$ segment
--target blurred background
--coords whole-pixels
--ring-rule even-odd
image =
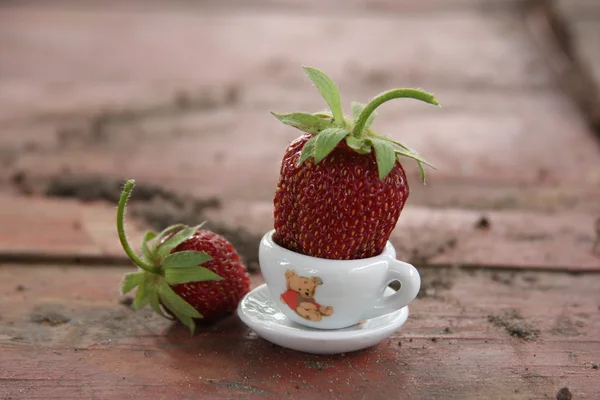
[[[276,121],[268,112],[318,111],[327,107],[302,70],[302,64],[322,69],[339,84],[346,113],[352,101],[366,102],[381,91],[396,87],[419,87],[434,93],[444,108],[435,108],[413,100],[397,100],[381,107],[373,128],[411,146],[438,168],[428,171],[428,186],[421,186],[415,163],[405,162],[412,192],[393,237],[401,258],[423,265],[503,266],[577,270],[597,269],[600,207],[600,101],[596,90],[600,81],[600,3],[594,0],[535,1],[517,0],[268,0],[156,1],[130,0],[101,2],[64,0],[60,1],[4,1],[0,7],[0,253],[4,260],[123,260],[114,230],[114,209],[123,179],[134,178],[138,181],[132,204],[132,236],[145,227],[161,228],[170,223],[209,220],[212,227],[232,239],[252,269],[256,267],[257,241],[271,226],[272,200],[284,148],[301,133]]]

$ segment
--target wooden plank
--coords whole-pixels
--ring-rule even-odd
[[[453,209],[435,209],[407,205],[391,238],[397,249],[397,258],[421,265],[440,266],[460,265],[470,267],[558,270],[565,271],[600,271],[600,255],[595,249],[599,240],[595,228],[595,214],[568,212],[557,214],[537,213],[529,211],[480,211]],[[115,205],[105,202],[85,202],[28,197],[0,196],[0,260],[12,260],[68,262],[94,261],[102,263],[109,260],[119,264],[129,264],[117,238],[115,219],[116,215]],[[256,262],[259,238],[272,228],[272,202],[235,201],[222,203],[220,207],[190,214],[195,220],[175,221],[177,213],[171,214],[171,205],[159,203],[155,212],[173,222],[198,223],[205,219],[227,231],[226,236],[233,240],[237,239],[238,249],[246,261]],[[133,245],[141,243],[142,229],[151,219],[136,219],[129,213],[127,232]],[[136,211],[142,204],[132,200],[131,208]],[[31,226],[35,228],[35,240],[31,240]],[[243,238],[237,238],[239,232],[247,233]],[[151,214],[152,218],[160,218],[155,214]]]
[[[598,3],[594,3],[583,0],[561,1],[531,2],[526,18],[526,22],[533,37],[562,88],[569,95],[580,110],[592,130],[600,137],[600,69],[597,62],[600,58],[598,47],[594,43],[600,32],[600,7]]]
[[[5,265],[0,268],[0,397],[17,399],[54,398],[193,398],[312,398],[385,399],[403,397],[419,399],[444,398],[500,398],[507,399],[554,398],[557,391],[566,385],[577,399],[596,399],[600,393],[600,372],[590,363],[600,361],[600,313],[600,275],[575,275],[551,273],[506,273],[422,270],[425,286],[438,289],[414,301],[408,323],[386,341],[371,350],[335,356],[315,356],[290,351],[274,346],[258,338],[234,317],[212,327],[202,328],[193,338],[183,329],[145,311],[137,313],[118,303],[116,292],[121,274],[129,269],[93,267],[28,267]],[[68,317],[68,322],[53,326],[32,322],[31,316],[51,312]]]
[[[595,244],[600,241],[595,229],[596,215],[576,212],[550,213],[516,210],[493,211],[487,210],[464,210],[453,208],[437,209],[415,206],[406,206],[390,239],[397,249],[397,258],[421,265],[440,266],[458,265],[472,267],[559,270],[566,271],[600,271],[600,256],[595,249]],[[246,230],[260,236],[272,228],[272,203],[236,201],[222,204],[222,208],[207,210],[206,215],[209,220]]]
[[[324,69],[340,83],[347,107],[351,99],[366,101],[377,93],[392,86],[416,86],[434,92],[445,107],[436,109],[417,102],[403,102],[391,111],[382,110],[374,127],[416,148],[436,166],[427,190],[420,189],[416,165],[406,162],[415,195],[421,205],[450,203],[463,192],[477,193],[477,199],[500,204],[505,190],[519,203],[538,207],[599,209],[593,200],[600,191],[600,152],[579,115],[556,86],[552,74],[517,15],[464,6],[451,12],[403,13],[392,17],[379,13],[340,15],[259,10],[245,14],[226,7],[219,13],[202,12],[203,8],[122,12],[108,8],[101,12],[91,9],[8,7],[0,16],[0,36],[6,37],[3,50],[12,56],[0,59],[0,129],[7,133],[0,140],[6,153],[17,154],[10,167],[44,179],[66,166],[76,172],[135,177],[201,196],[217,195],[225,200],[239,199],[266,200],[272,196],[283,149],[298,133],[276,122],[267,110],[319,110],[325,105],[299,67],[308,63]],[[325,51],[321,43],[327,35],[335,35],[336,52]],[[104,58],[89,49],[110,49]],[[390,36],[396,38],[393,48],[386,48]],[[23,28],[36,24],[36,34]],[[471,207],[473,202],[465,201],[458,206]],[[269,47],[247,45],[270,42]]]
[[[13,259],[23,259],[36,260],[53,259],[65,262],[90,258],[123,260],[123,252],[119,242],[116,230],[116,204],[97,202],[84,203],[74,200],[61,200],[31,197],[12,196],[4,194],[0,196],[0,260]],[[133,244],[141,243],[143,234],[133,220],[127,227],[128,235]]]
[[[337,11],[339,13],[376,13],[381,11],[390,12],[434,12],[486,6],[490,7],[499,2],[506,9],[522,0],[423,0],[416,3],[409,0],[330,0],[325,3],[317,0],[205,0],[199,5],[188,3],[184,1],[173,1],[170,6],[174,9],[192,11],[204,10],[259,9],[314,12],[313,13]],[[57,0],[50,3],[39,0],[25,0],[18,3],[9,4],[8,7],[62,8],[92,10],[104,10],[108,7],[113,10],[131,11],[143,9],[153,11],[161,10],[164,5],[160,0],[147,0],[143,4],[136,0],[109,0],[99,3],[92,1]]]
[[[570,39],[571,51],[575,51],[582,62],[585,63],[595,82],[596,89],[600,84],[600,51],[594,43],[600,34],[600,5],[595,0],[573,0],[569,1],[559,0],[554,3],[557,12],[561,14],[565,21]]]

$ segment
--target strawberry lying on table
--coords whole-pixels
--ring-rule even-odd
[[[346,117],[342,111],[339,91],[335,83],[324,73],[314,68],[305,67],[306,72],[329,106],[330,111],[311,114],[297,112],[285,115],[272,113],[278,120],[305,133],[290,144],[284,155],[274,201],[274,241],[287,249],[314,257],[344,260],[365,258],[375,256],[382,252],[410,193],[404,169],[399,161],[401,156],[416,160],[421,172],[421,180],[425,183],[423,165],[429,165],[418,153],[399,142],[378,134],[369,127],[375,116],[374,110],[387,101],[397,98],[412,98],[439,106],[433,95],[416,89],[394,89],[378,95],[367,104],[352,103],[353,119]]]
[[[208,230],[180,225],[168,227],[158,235],[152,232],[147,233],[142,244],[143,258],[139,257],[128,243],[124,229],[124,217],[126,204],[135,182],[131,179],[125,185],[119,204],[117,216],[117,225],[120,242],[129,257],[141,270],[126,274],[122,282],[122,294],[137,288],[133,305],[137,310],[149,303],[157,314],[170,319],[166,314],[172,315],[194,332],[196,322],[201,319],[203,323],[214,322],[234,312],[240,300],[250,289],[250,279],[245,268],[233,246],[223,237]]]

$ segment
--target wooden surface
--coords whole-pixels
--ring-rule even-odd
[[[28,0],[0,4],[0,399],[322,399],[554,399],[561,390],[577,399],[600,399],[600,148],[595,129],[596,91],[582,81],[598,76],[596,41],[598,6],[594,0],[559,1],[565,24],[572,23],[572,47],[565,47],[541,2],[513,0],[236,1],[170,2],[133,0],[90,2]],[[352,100],[364,101],[389,87],[416,86],[434,92],[445,107],[435,110],[413,101],[383,107],[373,127],[412,146],[437,166],[426,187],[419,185],[416,167],[406,163],[412,194],[392,236],[399,258],[413,262],[422,273],[423,287],[406,324],[387,340],[370,350],[335,356],[313,356],[279,348],[260,339],[234,316],[191,337],[183,328],[146,311],[133,312],[118,294],[119,278],[133,267],[122,255],[114,230],[115,205],[123,178],[139,181],[131,203],[128,233],[137,244],[144,230],[173,222],[197,223],[206,219],[234,242],[254,272],[259,238],[272,226],[272,198],[283,148],[298,134],[273,120],[268,111],[320,110],[325,104],[300,70],[303,63],[322,68],[340,84],[345,107]],[[253,285],[261,284],[260,274],[253,272]]]
[[[593,214],[573,212],[555,214],[527,211],[486,211],[455,209],[440,210],[408,205],[403,211],[401,220],[391,238],[397,249],[398,257],[412,262],[434,266],[460,265],[465,267],[508,268],[517,269],[521,268],[576,272],[600,272],[600,259],[594,250],[596,239]],[[0,257],[7,261],[67,263],[78,262],[130,265],[115,235],[115,203],[99,202],[84,202],[34,197],[0,195]],[[210,221],[251,232],[250,244],[244,254],[247,258],[258,250],[258,239],[272,227],[272,205],[267,202],[239,202],[206,212],[206,218]],[[127,228],[132,243],[139,244],[143,235],[144,221],[130,215]],[[144,204],[134,199],[130,205],[132,212]],[[31,241],[30,226],[35,226],[37,240]],[[480,226],[483,220],[487,226]]]
[[[252,399],[307,398],[387,399],[392,398],[459,398],[463,399],[492,398],[512,399],[553,398],[560,388],[567,386],[577,399],[598,399],[600,395],[600,370],[592,368],[592,362],[600,362],[600,275],[575,275],[537,272],[495,273],[487,271],[443,273],[448,289],[438,288],[434,295],[418,298],[411,307],[409,321],[389,339],[369,350],[337,356],[313,356],[279,348],[259,338],[234,316],[211,328],[200,329],[194,338],[183,328],[146,311],[136,313],[120,303],[116,291],[121,276],[129,268],[79,267],[4,265],[0,271],[0,312],[3,330],[0,339],[0,398],[90,398],[113,399],[138,398],[248,398]],[[440,275],[439,270],[421,270],[426,280]],[[65,324],[56,314],[69,320]]]

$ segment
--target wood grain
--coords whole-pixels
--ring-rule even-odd
[[[285,398],[327,398],[368,399],[496,398],[509,399],[552,398],[561,387],[567,386],[578,399],[597,399],[600,395],[600,372],[590,363],[600,361],[600,275],[573,275],[558,273],[463,271],[457,270],[447,273],[429,269],[422,269],[424,286],[438,289],[414,301],[408,323],[380,345],[365,351],[335,356],[316,356],[286,350],[260,339],[234,316],[214,326],[201,328],[193,338],[181,327],[146,311],[135,312],[118,302],[117,289],[120,278],[127,268],[33,266],[27,267],[5,265],[0,271],[0,398],[93,398],[106,399],[145,398],[248,398],[252,399]],[[515,321],[538,333],[537,337],[526,340],[509,334],[512,315],[516,313],[523,319]],[[70,321],[59,325],[32,322],[32,317],[52,313],[66,316]],[[490,317],[507,318],[508,327],[495,326]],[[445,285],[434,284],[435,279],[444,281]],[[254,277],[254,286],[262,281]]]

